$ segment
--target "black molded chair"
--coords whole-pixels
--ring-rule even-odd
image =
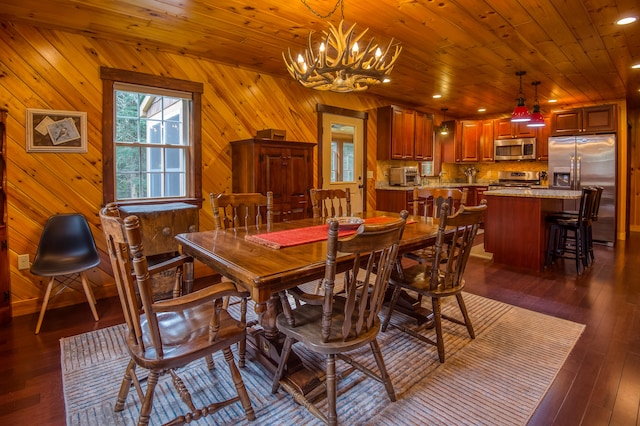
[[[33,263],[30,270],[32,274],[50,278],[45,294],[36,327],[35,334],[39,333],[47,306],[55,283],[59,282],[60,288],[54,296],[58,295],[66,288],[75,289],[73,285],[80,279],[95,321],[100,320],[95,307],[96,301],[84,272],[100,264],[100,258],[86,218],[80,214],[59,214],[50,217],[44,227]]]

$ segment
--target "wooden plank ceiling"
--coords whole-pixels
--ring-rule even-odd
[[[402,104],[436,110],[446,107],[448,117],[479,117],[478,108],[486,108],[489,115],[509,114],[515,105],[518,86],[517,70],[525,70],[523,84],[528,107],[534,102],[532,81],[541,80],[538,92],[543,113],[552,110],[549,99],[558,99],[557,105],[587,104],[626,98],[630,105],[640,106],[640,69],[631,70],[631,64],[640,63],[640,21],[625,27],[614,25],[618,18],[630,15],[640,17],[640,1],[629,0],[344,0],[344,20],[349,25],[356,23],[356,33],[369,28],[365,40],[372,36],[384,46],[392,37],[402,44],[403,50],[392,74],[393,82],[370,89],[368,93]],[[294,57],[305,48],[309,31],[316,31],[317,41],[330,22],[337,26],[341,17],[341,7],[329,18],[320,18],[299,0],[32,0],[0,0],[0,19],[56,29],[168,51],[173,51],[289,79],[281,54],[290,47]],[[337,0],[303,0],[320,15],[326,15],[334,8]],[[439,100],[432,97],[437,93],[443,95]]]

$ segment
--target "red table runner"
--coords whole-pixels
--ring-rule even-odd
[[[325,240],[328,238],[328,224],[300,228],[245,236],[246,240],[272,248],[276,249]],[[398,219],[393,217],[380,216],[371,218],[365,219],[365,224],[382,223],[390,222]],[[339,230],[339,236],[344,237],[355,233],[357,228],[347,229]]]

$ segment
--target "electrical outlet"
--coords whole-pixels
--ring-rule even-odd
[[[21,254],[23,255],[18,255],[18,269],[21,270],[25,270],[30,268],[30,264],[29,255],[27,254]]]

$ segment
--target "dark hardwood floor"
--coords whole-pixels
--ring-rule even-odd
[[[467,291],[514,305],[585,324],[586,329],[531,420],[529,425],[639,425],[640,380],[640,233],[614,247],[596,246],[596,261],[592,269],[579,278],[575,276],[574,264],[567,260],[539,274],[526,273],[476,258],[470,260],[466,271]],[[0,424],[64,425],[65,418],[60,367],[59,338],[109,326],[123,322],[119,302],[113,298],[98,301],[99,322],[94,322],[87,304],[49,311],[46,315],[41,333],[34,336],[36,315],[15,317],[10,325],[0,326]]]

